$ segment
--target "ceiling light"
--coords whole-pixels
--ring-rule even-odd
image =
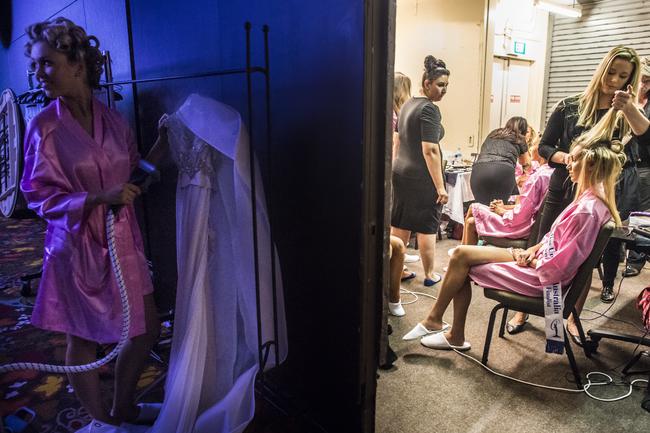
[[[547,1],[539,0],[535,0],[535,6],[541,9],[555,14],[562,15],[567,17],[578,18],[582,16],[582,12],[581,8],[576,8],[574,3],[573,7],[564,6],[553,3]]]

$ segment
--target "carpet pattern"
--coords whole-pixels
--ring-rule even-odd
[[[0,290],[20,289],[20,276],[37,272],[41,269],[46,223],[42,220],[34,218],[30,219],[9,219],[0,217],[0,261]]]
[[[0,364],[21,361],[26,361],[62,364],[65,358],[66,341],[63,334],[41,330],[32,326],[30,322],[33,299],[20,297],[20,276],[39,271],[42,264],[43,242],[45,223],[37,219],[12,220],[0,218],[0,246],[2,253],[0,257]],[[23,432],[55,433],[74,432],[90,421],[90,416],[79,404],[65,375],[44,373],[33,371],[18,371],[0,375],[0,415],[3,419],[23,407],[35,413],[35,418]],[[138,384],[138,390],[144,389],[158,378],[167,368],[150,357]],[[99,369],[102,386],[102,394],[110,398],[112,394],[114,361]],[[162,386],[146,396],[146,401],[162,401]],[[169,328],[163,327],[162,341],[170,338]],[[161,355],[165,360],[168,355],[168,346],[164,346]],[[103,346],[102,351],[107,354],[112,346]],[[33,285],[36,291],[37,283]]]

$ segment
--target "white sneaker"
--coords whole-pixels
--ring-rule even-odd
[[[420,256],[417,254],[405,254],[404,259],[404,263],[412,263],[417,262],[420,260]]]
[[[129,433],[129,431],[119,426],[104,423],[93,419],[89,424],[75,432],[79,433]]]
[[[388,302],[388,306],[390,314],[397,317],[401,317],[405,315],[405,311],[402,305],[400,300],[400,302],[394,303]]]

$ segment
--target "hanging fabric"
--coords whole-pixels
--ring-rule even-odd
[[[254,414],[254,381],[259,368],[251,192],[249,156],[249,141],[239,113],[231,107],[200,95],[191,94],[178,111],[169,117],[169,136],[172,156],[179,169],[176,205],[176,221],[178,278],[174,332],[164,403],[160,415],[151,431],[158,433],[233,433],[243,431]],[[270,229],[259,168],[255,167],[261,327],[263,343],[272,340],[279,342],[279,360],[275,359],[274,349],[270,351],[266,367],[270,368],[286,358],[286,333],[280,267],[274,247],[270,245]],[[276,261],[277,307],[278,335],[274,335],[271,257]]]

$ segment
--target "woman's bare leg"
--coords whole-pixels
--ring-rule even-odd
[[[401,239],[396,236],[390,236],[390,247],[391,251],[390,262],[389,294],[389,302],[396,303],[400,301],[400,288],[402,275],[402,271],[404,264],[404,256],[407,249]]]
[[[471,297],[471,288],[468,278],[469,269],[473,266],[481,264],[513,261],[511,253],[506,249],[488,246],[481,247],[475,246],[458,246],[452,255],[449,265],[449,269],[445,275],[438,297],[426,319],[420,323],[427,328],[432,330],[441,328],[444,313],[453,299],[454,303],[454,317],[453,324],[457,329],[448,335],[452,344],[462,344],[464,340],[464,328],[467,310]],[[462,335],[463,340],[459,341]]]
[[[464,332],[465,328],[466,318],[472,296],[471,284],[469,278],[466,278],[453,300],[453,320],[451,329],[444,334],[450,344],[460,346],[464,344],[465,340],[465,336]]]
[[[408,245],[409,240],[411,235],[411,231],[391,226],[391,236],[395,236],[402,240],[404,246]],[[412,273],[403,265],[403,271],[400,279],[409,277]]]
[[[576,311],[579,317],[586,301],[592,281],[592,276],[588,279],[587,287],[576,301],[575,306]],[[567,320],[567,328],[569,333],[573,335],[579,335],[579,333],[572,313]]]
[[[82,405],[95,420],[109,424],[119,425],[120,422],[111,417],[102,399],[102,395],[98,370],[96,369],[84,373],[68,374],[68,379]],[[97,360],[97,343],[67,334],[66,365],[81,365],[93,362]]]
[[[473,217],[472,208],[472,206],[470,206],[466,215],[465,218],[463,229],[463,234],[461,239],[461,243],[462,245],[466,245],[468,244],[466,240],[467,238],[467,234],[468,226],[467,221],[468,219]]]
[[[465,245],[478,245],[478,234],[476,230],[475,218],[473,216],[466,219],[466,230]]]
[[[408,245],[409,239],[411,234],[410,230],[403,229],[391,226],[391,233],[389,233],[393,236],[396,236],[401,239],[405,246]]]
[[[424,279],[433,279],[434,270],[435,248],[437,234],[427,234],[417,233],[418,246],[420,251],[420,255],[424,271]]]
[[[143,297],[144,302],[146,333],[130,339],[124,347],[117,359],[115,371],[115,391],[112,412],[112,416],[117,419],[123,421],[133,420],[138,414],[138,409],[134,402],[135,390],[149,352],[156,342],[159,334],[160,326],[157,315],[157,311],[152,294]]]

